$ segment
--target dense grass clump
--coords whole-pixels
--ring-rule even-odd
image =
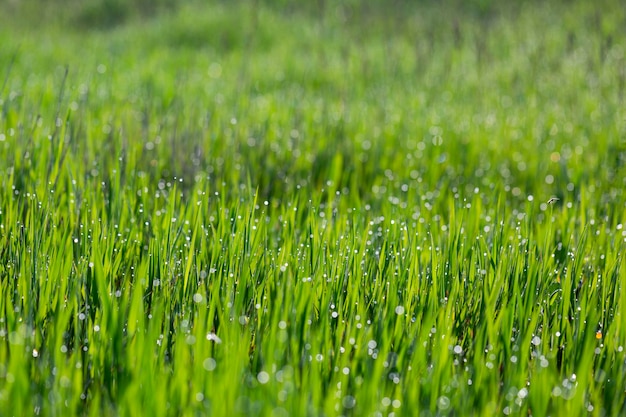
[[[619,2],[392,2],[320,2],[303,5],[290,1],[193,2],[76,1],[66,8],[29,0],[0,6],[0,415],[186,415],[321,416],[443,415],[622,415],[626,413],[626,268],[622,261],[626,248],[626,105],[626,11]]]

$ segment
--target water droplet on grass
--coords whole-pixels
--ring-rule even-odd
[[[222,343],[222,341],[215,333],[211,332],[206,335],[206,339],[210,341],[212,341],[218,344]]]
[[[518,391],[517,396],[522,399],[526,398],[528,395],[528,390],[527,388],[523,388]]]
[[[342,401],[343,406],[347,409],[351,409],[355,407],[356,403],[356,399],[352,396],[345,396]]]
[[[267,372],[263,371],[262,371],[257,374],[257,379],[261,384],[265,384],[270,381],[270,376]]]
[[[215,370],[217,364],[214,358],[207,358],[203,361],[203,365],[204,369],[210,372],[214,370]]]
[[[437,404],[438,408],[442,411],[443,411],[447,410],[450,406],[450,399],[446,396],[440,396],[438,399]]]

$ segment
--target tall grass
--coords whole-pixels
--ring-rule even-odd
[[[1,20],[0,173],[0,415],[619,415],[625,413],[626,273],[623,266],[626,159],[624,96],[624,9],[609,0],[601,7],[582,2],[465,8],[448,5],[398,3],[397,12],[320,3],[317,8],[254,2],[194,4],[104,31],[62,27],[52,22],[33,32],[23,20]]]

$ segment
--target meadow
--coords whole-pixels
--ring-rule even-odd
[[[213,1],[25,0],[0,3],[0,416],[494,416],[616,416],[626,414],[626,107],[626,10],[619,0],[582,1],[317,1],[267,0]]]

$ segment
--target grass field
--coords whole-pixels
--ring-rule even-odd
[[[0,416],[235,416],[587,416],[626,415],[626,102],[626,10],[620,1],[491,2],[487,1],[299,2],[288,0],[211,1],[73,0],[66,2],[25,0],[0,3]]]

